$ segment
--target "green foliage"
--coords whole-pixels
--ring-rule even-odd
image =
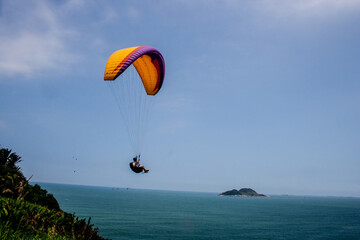
[[[0,239],[8,239],[8,236],[16,236],[16,239],[27,239],[26,237],[32,236],[31,240],[35,238],[42,239],[56,238],[59,239],[105,239],[98,235],[98,228],[93,228],[93,224],[90,224],[90,220],[80,219],[72,214],[56,210],[51,210],[45,207],[27,202],[23,199],[17,200],[0,197]]]
[[[61,210],[57,201],[52,194],[43,189],[37,184],[33,186],[29,184],[29,180],[25,178],[17,165],[22,159],[15,153],[8,149],[2,148],[0,150],[0,239],[105,239],[98,235],[98,229],[93,227],[90,223],[91,218],[87,219],[80,219],[72,214],[67,213]]]
[[[12,153],[10,149],[1,148],[0,151],[0,196],[10,197],[16,199],[23,197],[25,193],[25,188],[28,183],[27,179],[24,176],[20,170],[20,167],[16,166],[17,163],[21,162],[21,158],[16,153]]]
[[[27,201],[45,206],[51,209],[60,210],[59,204],[52,194],[48,194],[46,190],[43,189],[38,185],[33,186],[29,184],[29,181],[25,178],[20,169],[16,164],[22,161],[20,157],[15,153],[8,149],[2,148],[0,151],[0,196],[9,197],[9,198],[18,199],[23,198]]]
[[[7,149],[3,148],[1,148],[0,151],[0,165],[4,165],[8,166],[8,167],[16,170],[20,170],[20,169],[16,164],[22,161],[20,156],[18,156],[15,152],[11,153],[12,150]]]
[[[47,191],[43,189],[37,184],[33,185],[35,186],[29,185],[27,185],[26,190],[27,195],[23,198],[27,201],[48,207],[49,209],[60,210],[59,204],[52,194],[47,193]]]

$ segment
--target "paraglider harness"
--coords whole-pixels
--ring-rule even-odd
[[[130,166],[131,170],[135,172],[136,173],[140,173],[144,170],[142,168],[135,166],[134,168],[133,163],[135,162],[130,162]]]

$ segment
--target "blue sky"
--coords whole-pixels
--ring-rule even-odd
[[[234,188],[250,187],[261,193],[276,194],[360,196],[360,0],[317,0],[287,1],[283,0],[235,1],[74,1],[0,1],[0,146],[10,148],[23,157],[22,168],[25,175],[34,181],[89,185],[178,190],[220,192]],[[150,174],[137,176],[129,171],[128,165],[132,152],[115,102],[103,80],[105,64],[112,52],[122,48],[144,45],[155,47],[163,54],[166,64],[166,73],[163,87],[157,97],[141,160],[150,170]]]

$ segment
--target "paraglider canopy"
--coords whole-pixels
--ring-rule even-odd
[[[164,78],[165,69],[164,60],[160,52],[154,48],[146,46],[140,46],[138,47],[133,47],[119,50],[113,53],[108,60],[106,65],[104,77],[104,81],[109,81],[114,80],[120,75],[132,64],[136,69],[143,83],[145,90],[148,95],[155,95],[160,89],[162,85]]]
[[[165,65],[163,57],[159,51],[154,48],[146,46],[139,46],[119,50],[114,52],[109,58],[106,64],[104,75],[104,79],[111,91],[115,99],[124,122],[118,122],[124,125],[129,136],[130,143],[134,151],[134,155],[141,154],[145,134],[152,112],[151,108],[157,97],[153,97],[160,91],[164,80],[165,70]]]

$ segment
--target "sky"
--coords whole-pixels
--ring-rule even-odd
[[[214,0],[103,1],[81,0],[37,1],[0,0],[0,147],[11,149],[22,157],[21,168],[26,177],[32,176],[31,181],[56,183],[149,189],[214,192],[250,187],[260,193],[273,194],[334,196],[360,196],[360,0],[260,0],[256,1]],[[130,171],[128,164],[132,157],[132,150],[114,99],[103,79],[104,69],[108,58],[115,50],[134,46],[152,46],[163,54],[166,70],[164,84],[156,97],[142,155],[142,162],[151,172],[137,175]]]

